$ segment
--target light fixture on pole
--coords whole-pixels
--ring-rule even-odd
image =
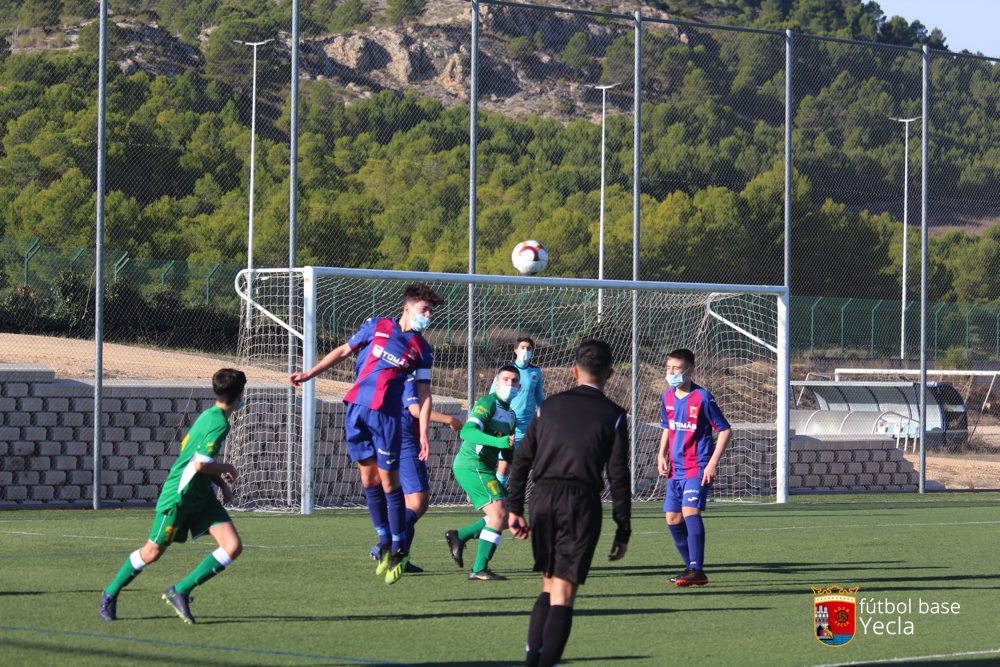
[[[902,270],[902,290],[900,358],[906,359],[905,344],[905,331],[906,327],[905,318],[907,306],[907,263],[908,241],[908,194],[909,152],[908,148],[909,140],[908,123],[921,119],[923,117],[902,118],[890,117],[890,120],[904,123],[904,194],[903,217]]]
[[[253,47],[252,99],[250,179],[249,196],[249,214],[248,237],[247,268],[251,272],[253,268],[254,218],[254,193],[255,171],[255,148],[256,94],[257,47],[274,40],[268,39],[260,42],[249,42],[238,40],[232,40],[236,43]],[[247,302],[247,325],[249,328],[252,311],[251,300]],[[252,273],[248,273],[248,281],[252,281]],[[252,295],[252,291],[248,288],[248,294]],[[247,286],[252,288],[252,284]]]
[[[601,135],[601,179],[600,202],[599,271],[598,280],[604,280],[604,247],[605,227],[604,223],[605,207],[605,136],[606,102],[607,91],[621,84],[615,83],[603,86],[587,85],[586,87],[602,91],[602,112]],[[603,289],[598,289],[598,313],[599,319],[603,311]]]

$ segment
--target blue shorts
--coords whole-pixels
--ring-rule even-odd
[[[418,457],[420,450],[419,441],[409,436],[403,436],[399,466],[400,484],[405,495],[429,491],[429,482],[427,465],[425,461],[420,461]]]
[[[711,485],[701,486],[702,475],[692,478],[671,479],[667,480],[665,499],[663,507],[663,512],[681,512],[683,507],[695,507],[701,510],[706,509],[707,495]]]
[[[345,433],[349,455],[354,463],[376,456],[378,469],[390,471],[398,470],[400,465],[401,433],[400,414],[388,414],[347,402],[344,421]]]

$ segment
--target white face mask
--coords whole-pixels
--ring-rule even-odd
[[[532,357],[532,351],[529,349],[522,348],[518,349],[516,354],[518,363],[522,365],[526,364]]]
[[[513,399],[518,393],[518,388],[512,385],[510,386],[501,386],[497,387],[496,392],[497,396],[503,401],[506,402]]]
[[[679,387],[683,385],[685,381],[685,375],[688,371],[684,371],[679,374],[667,374],[666,379],[667,383],[670,387],[675,388]]]

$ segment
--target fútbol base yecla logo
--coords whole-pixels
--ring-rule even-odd
[[[841,646],[846,644],[854,638],[856,622],[856,599],[854,595],[859,589],[858,587],[847,589],[834,585],[825,589],[812,587],[814,598],[814,636],[822,643],[829,646]]]

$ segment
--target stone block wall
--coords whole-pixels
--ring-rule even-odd
[[[902,450],[897,449],[894,438],[871,436],[825,436],[821,439],[802,436],[794,438],[791,442],[789,462],[790,468],[789,485],[790,491],[853,492],[912,491],[918,488],[919,474],[904,457]]]

